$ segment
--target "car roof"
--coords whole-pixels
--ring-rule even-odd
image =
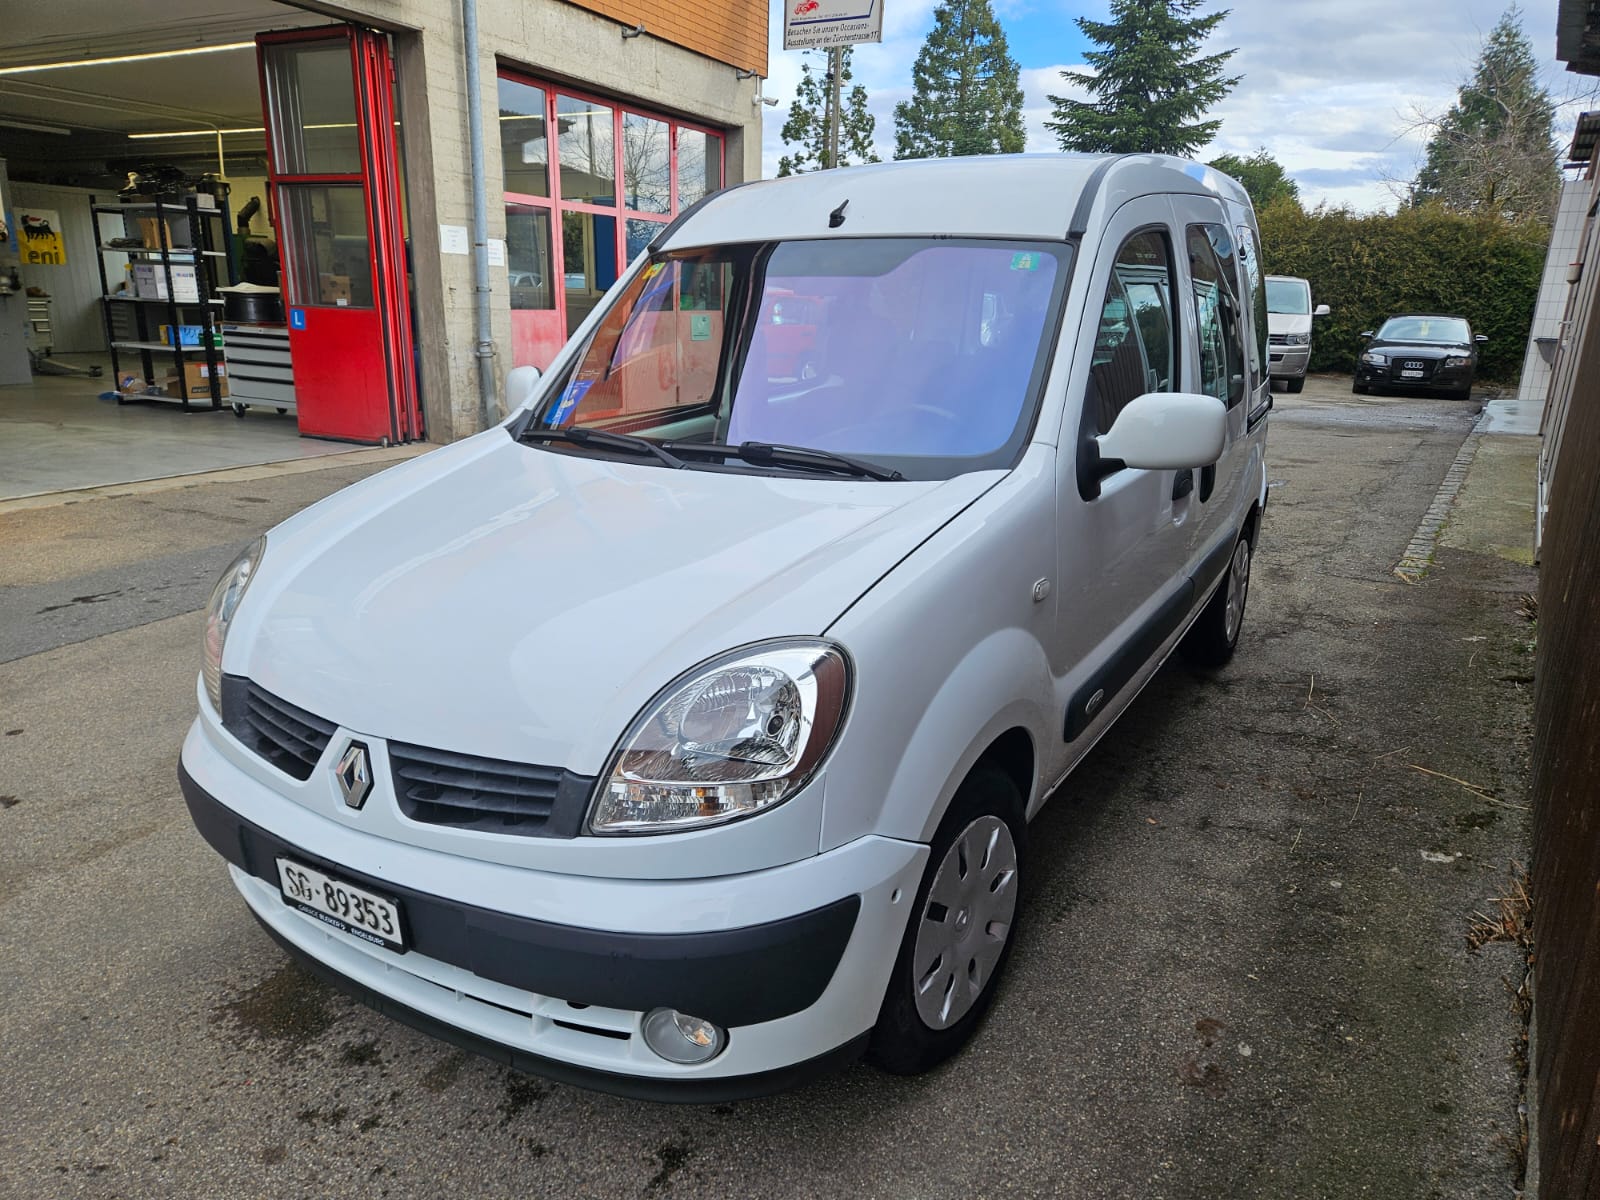
[[[1098,156],[1062,154],[1038,154],[907,160],[849,167],[739,185],[714,194],[686,212],[658,238],[653,248],[675,250],[693,246],[823,237],[906,236],[1020,237],[1061,240],[1137,195],[1175,193],[1217,196],[1250,209],[1249,197],[1235,180],[1201,164],[1161,155]],[[830,229],[830,216],[844,206],[842,224]]]
[[[1394,314],[1389,317],[1385,318],[1385,322],[1400,319],[1446,319],[1467,321],[1468,319],[1458,314],[1452,314],[1425,312],[1408,312]]]

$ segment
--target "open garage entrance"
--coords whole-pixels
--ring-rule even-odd
[[[134,0],[111,11],[95,0],[60,0],[8,13],[8,38],[0,53],[0,401],[0,498],[340,451],[345,443],[384,444],[422,437],[413,333],[392,35],[272,0]]]

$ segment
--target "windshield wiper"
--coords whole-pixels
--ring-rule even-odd
[[[661,444],[666,450],[690,454],[704,453],[723,457],[735,457],[757,465],[769,465],[833,473],[840,473],[883,481],[900,481],[905,478],[899,471],[881,467],[872,463],[823,449],[750,441],[735,444],[667,442]]]
[[[686,466],[683,460],[671,453],[660,444],[638,436],[584,427],[569,428],[531,428],[523,431],[517,440],[524,442],[544,442],[557,441],[568,442],[581,446],[593,446],[652,456],[669,468],[681,469]]]

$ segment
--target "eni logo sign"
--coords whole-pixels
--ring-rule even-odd
[[[59,214],[56,210],[18,208],[16,215],[16,241],[21,261],[27,265],[63,265],[67,262]]]

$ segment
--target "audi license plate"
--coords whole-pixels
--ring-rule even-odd
[[[1402,378],[1413,379],[1423,378],[1425,372],[1420,369],[1403,369],[1400,373]]]
[[[290,859],[280,857],[276,859],[282,893],[286,903],[340,930],[377,945],[400,951],[405,949],[400,907],[397,903]]]

